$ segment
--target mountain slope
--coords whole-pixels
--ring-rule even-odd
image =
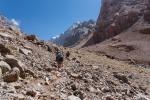
[[[37,40],[35,35],[24,35],[24,33],[20,32],[18,34],[14,33],[17,31],[11,31],[11,29],[4,29],[0,35],[0,100],[64,100],[94,100],[92,99],[99,100],[110,100],[127,99],[131,100],[150,99],[150,70],[141,67],[141,68],[134,65],[127,64],[127,63],[115,60],[110,59],[105,56],[100,56],[96,54],[85,51],[67,48],[59,47],[53,44],[47,43],[48,42]],[[58,71],[57,65],[55,61],[55,53],[57,49],[61,49],[65,55],[68,50],[71,54],[69,58],[64,58],[64,66]]]

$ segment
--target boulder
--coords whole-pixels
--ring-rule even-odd
[[[24,95],[22,94],[13,94],[13,100],[25,100],[26,99]]]
[[[114,72],[113,75],[114,77],[118,79],[118,80],[124,82],[122,83],[126,83],[129,84],[129,80],[128,79],[126,75],[125,77],[125,75],[120,73]]]
[[[37,41],[37,37],[34,35],[29,35],[25,37],[24,38],[24,39],[32,42],[36,42]]]
[[[13,68],[12,72],[5,74],[3,77],[4,82],[16,82],[19,78],[19,73],[20,73],[19,69],[15,67],[16,68]]]
[[[9,66],[6,62],[2,61],[0,61],[0,67],[2,71],[2,75],[3,74],[11,70],[10,64]]]
[[[104,87],[101,89],[103,93],[111,92],[110,88],[108,87]]]
[[[25,55],[27,55],[31,53],[33,51],[21,48],[19,49],[20,53],[21,53]]]
[[[68,96],[67,100],[82,100],[78,97],[73,95],[69,96]]]
[[[115,100],[113,96],[109,95],[106,95],[105,99],[106,97],[106,100]]]
[[[11,50],[6,47],[5,45],[1,44],[0,45],[0,52],[2,55],[11,54]]]
[[[22,62],[18,60],[12,55],[6,55],[5,62],[7,62],[13,69],[13,67],[17,67],[20,71],[20,76],[21,78],[25,78],[25,71],[26,67]]]
[[[34,97],[36,96],[37,92],[32,90],[28,90],[26,93],[26,95]]]

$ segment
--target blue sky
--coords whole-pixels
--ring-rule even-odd
[[[35,34],[41,39],[47,40],[48,39],[59,34],[64,32],[67,28],[75,22],[78,21],[83,21],[87,20],[92,19],[96,20],[98,16],[100,8],[100,0],[0,0],[0,14],[2,14],[13,21],[16,22],[23,31],[29,34]]]

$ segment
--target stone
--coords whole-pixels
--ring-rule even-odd
[[[5,45],[1,44],[0,45],[0,52],[2,55],[11,54],[11,50],[6,47]]]
[[[150,98],[149,98],[145,95],[141,94],[137,94],[135,97],[135,100],[150,100]]]
[[[73,91],[77,90],[77,88],[75,84],[73,84],[72,86],[71,84],[71,88]]]
[[[81,76],[79,74],[71,73],[71,77],[75,78],[78,79],[76,78],[81,78]]]
[[[26,66],[20,61],[16,59],[13,55],[6,55],[5,62],[7,62],[12,68],[15,67],[19,68],[20,72],[20,76],[21,78],[25,78],[25,70]]]
[[[27,55],[33,52],[30,50],[25,49],[21,48],[19,49],[20,53],[21,53],[25,55]]]
[[[108,87],[104,87],[101,89],[103,93],[111,92],[110,88]]]
[[[0,61],[0,67],[2,71],[2,75],[3,74],[11,70],[10,64],[9,66],[6,62],[2,61]]]
[[[34,97],[36,96],[37,92],[32,90],[30,90],[26,92],[26,95]]]
[[[14,38],[14,36],[4,32],[0,32],[0,36],[4,38],[10,38],[8,39]]]
[[[25,96],[22,94],[14,94],[13,96],[13,100],[25,100]]]
[[[27,36],[23,39],[34,42],[37,41],[37,37],[34,35],[29,35]]]
[[[113,72],[113,76],[124,83],[125,83],[129,84],[129,80],[128,80],[127,76],[126,76],[123,74],[115,72]]]
[[[90,86],[89,89],[89,91],[94,93],[95,92],[97,91],[94,87]]]
[[[69,96],[68,96],[67,100],[82,100],[78,97],[73,95]]]
[[[92,66],[94,70],[98,69],[100,67],[98,66],[92,65],[94,66]]]
[[[115,100],[113,96],[109,95],[106,95],[105,99],[106,97],[106,100]]]
[[[19,69],[15,67],[16,68],[13,68],[12,72],[5,74],[3,77],[4,82],[16,82],[19,78],[19,73],[20,73]]]

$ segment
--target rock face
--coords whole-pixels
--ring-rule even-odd
[[[79,22],[75,23],[68,29],[66,29],[68,30],[63,33],[65,34],[62,34],[58,37],[54,39],[51,40],[52,42],[58,45],[62,45],[66,47],[73,47],[79,43],[81,41],[87,37],[95,31],[95,22],[92,20],[88,20],[90,21]]]
[[[91,39],[91,40],[88,41],[86,45],[88,45],[98,43],[103,41],[107,39],[117,35],[124,31],[130,27],[137,22],[138,19],[142,16],[143,16],[144,12],[146,8],[146,5],[148,0],[102,0],[102,5],[99,17],[98,18],[96,26],[96,31]],[[145,19],[148,20],[149,20],[148,14],[149,14],[148,10],[147,13],[145,15]]]

